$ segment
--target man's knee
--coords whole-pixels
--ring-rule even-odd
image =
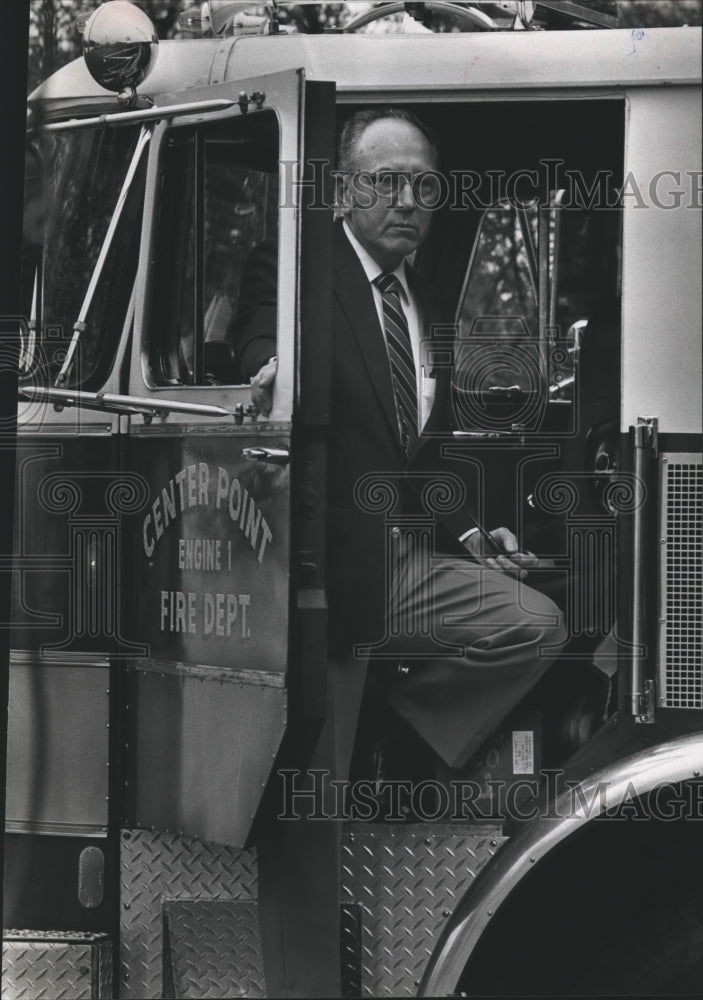
[[[545,595],[539,594],[539,600],[535,602],[537,606],[532,612],[532,620],[535,630],[535,643],[541,656],[553,659],[562,651],[568,640],[569,635],[563,612],[551,599]]]

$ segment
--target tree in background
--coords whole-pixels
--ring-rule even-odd
[[[694,26],[701,26],[702,5],[701,0],[618,0],[618,11],[620,22],[623,27]]]

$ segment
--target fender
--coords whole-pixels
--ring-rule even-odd
[[[485,930],[500,907],[536,864],[556,847],[598,816],[633,798],[633,788],[637,796],[646,794],[659,785],[684,781],[703,776],[703,733],[666,742],[622,759],[600,770],[558,795],[548,810],[548,815],[542,815],[531,821],[498,853],[490,867],[483,870],[459,904],[446,926],[427,967],[417,995],[425,997],[451,995]],[[600,794],[604,786],[607,794]]]

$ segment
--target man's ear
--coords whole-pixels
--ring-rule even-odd
[[[352,196],[350,174],[348,171],[335,171],[335,197],[334,212],[335,218],[346,218],[350,213],[352,201]]]

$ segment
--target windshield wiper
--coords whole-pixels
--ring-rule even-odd
[[[142,154],[150,138],[150,134],[146,128],[142,128],[114,210],[77,319],[73,325],[73,335],[67,350],[65,359],[55,381],[55,387],[65,386],[71,372],[81,336],[86,328],[86,321],[109,252]]]

